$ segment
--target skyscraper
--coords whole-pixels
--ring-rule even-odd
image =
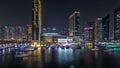
[[[4,29],[1,25],[0,27],[0,40],[3,40],[4,38]]]
[[[31,34],[32,36],[32,25],[31,24],[27,24],[27,40],[31,40],[30,41],[32,40]]]
[[[116,8],[114,11],[114,39],[116,40],[120,40],[120,8]]]
[[[97,43],[98,42],[102,41],[102,18],[98,18],[95,20],[94,27],[94,39]]]
[[[0,36],[2,39],[3,40],[23,40],[26,36],[26,29],[24,27],[20,26],[15,26],[17,27],[13,26],[5,26],[1,28],[0,33],[1,33]]]
[[[110,19],[110,15],[106,15],[102,20],[102,39],[107,42],[108,40],[109,42],[109,27]]]
[[[26,31],[25,27],[19,26],[13,28],[15,28],[15,35],[16,37],[15,38],[20,40],[21,39],[22,40],[26,38]],[[13,34],[13,36],[14,36],[14,35]]]
[[[80,36],[80,12],[79,11],[75,11],[72,15],[69,16],[69,35],[72,36]]]
[[[42,26],[42,9],[41,0],[32,0],[32,40],[35,41],[39,41],[40,42],[41,31],[42,27],[41,24]]]
[[[90,46],[94,47],[93,43],[94,41],[94,21],[90,21],[92,22],[87,22],[87,27],[84,28],[86,35],[86,43],[89,43],[90,47],[92,47]]]
[[[4,28],[4,40],[8,40],[9,38],[9,28],[10,27],[6,26]]]

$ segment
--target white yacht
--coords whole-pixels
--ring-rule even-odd
[[[32,47],[28,48],[25,48],[25,51],[33,51],[35,49]]]
[[[17,54],[19,55],[15,55],[15,57],[24,57],[33,56],[30,54]]]
[[[94,46],[96,47],[91,49],[93,51],[98,51],[99,50],[98,47]]]
[[[105,52],[110,52],[114,51],[110,48],[105,50],[103,51]]]

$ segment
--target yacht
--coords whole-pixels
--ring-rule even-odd
[[[25,51],[33,51],[35,49],[32,47],[28,48],[25,48]]]
[[[96,48],[92,48],[91,50],[94,51],[98,51],[100,49]]]
[[[103,51],[105,52],[110,52],[114,51],[110,48],[105,50]]]
[[[93,48],[90,50],[94,51],[98,51],[99,50],[97,46],[94,47],[96,48]]]
[[[33,55],[30,54],[17,54],[19,55],[15,55],[15,57],[28,57]]]
[[[25,52],[16,52],[15,55],[15,57],[27,57],[32,56],[32,53],[28,52],[27,53]]]

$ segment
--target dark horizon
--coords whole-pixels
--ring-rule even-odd
[[[42,19],[43,27],[56,27],[60,32],[65,26],[67,29],[69,21],[69,17],[75,10],[80,11],[80,23],[85,23],[92,21],[93,21],[97,18],[99,17],[103,17],[107,15],[108,14],[113,15],[113,11],[115,7],[116,8],[120,7],[119,2],[120,4],[120,0],[115,0],[117,1],[111,0],[100,0],[102,1],[97,0],[85,1],[87,0],[82,1],[78,0],[74,1],[76,0],[48,0],[50,1],[46,0],[42,0],[42,10],[43,8],[42,13],[43,11],[42,15]],[[12,25],[16,26],[18,25],[22,26],[26,26],[26,24],[31,24],[32,22],[32,0],[31,1],[29,0],[22,0],[18,1],[14,0],[7,0],[5,1],[1,1],[0,4],[1,11],[0,12],[1,17],[0,21],[1,23],[0,25]],[[83,24],[84,27],[85,24]],[[112,19],[111,20],[113,23]]]

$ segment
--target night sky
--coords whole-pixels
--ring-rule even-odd
[[[81,23],[85,23],[90,21],[94,21],[97,17],[103,17],[108,14],[112,14],[113,9],[119,7],[120,7],[120,0],[42,0],[42,9],[43,15],[42,13],[43,19],[43,27],[55,27],[59,30],[62,30],[64,26],[65,27],[68,27],[69,18],[69,14],[70,16],[75,10],[80,11],[80,21]],[[18,26],[16,25],[25,26],[26,24],[30,24],[32,21],[32,0],[2,0],[0,3],[0,24],[3,25],[13,25]]]

